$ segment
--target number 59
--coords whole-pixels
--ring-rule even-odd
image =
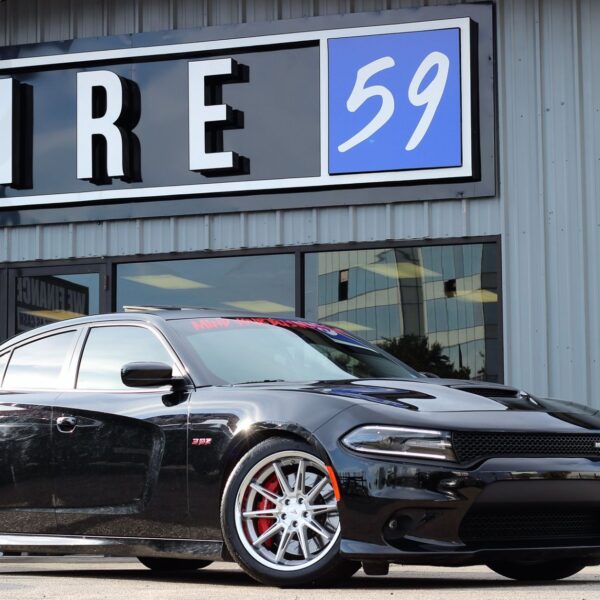
[[[418,67],[411,81],[408,91],[408,98],[412,105],[426,107],[417,126],[405,146],[405,150],[410,151],[418,147],[429,129],[445,90],[449,69],[449,58],[443,53],[435,51],[427,56]],[[353,136],[338,146],[338,152],[344,153],[363,142],[384,126],[395,113],[395,102],[393,94],[385,86],[379,85],[366,86],[368,80],[377,73],[395,66],[394,58],[386,56],[369,63],[358,70],[354,86],[346,104],[347,109],[351,112],[356,112],[369,98],[379,96],[381,100],[381,107],[373,119],[362,129]],[[437,73],[431,82],[421,92],[419,89],[427,74],[433,67],[437,67]]]

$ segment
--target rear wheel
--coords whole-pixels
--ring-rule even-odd
[[[361,565],[347,561],[339,556],[341,525],[332,481],[326,466],[309,445],[299,441],[274,437],[259,444],[245,455],[230,476],[225,489],[221,515],[224,538],[232,556],[248,574],[259,581],[270,585],[291,586],[331,583],[351,577]]]
[[[579,561],[573,560],[557,560],[538,563],[524,563],[505,561],[501,561],[490,563],[487,566],[498,574],[508,578],[520,581],[554,581],[570,577],[583,569],[585,565]]]
[[[191,560],[183,559],[162,558],[156,557],[138,557],[138,559],[143,565],[152,570],[160,572],[179,571],[190,571],[203,568],[211,564],[211,561],[198,560],[190,559]]]

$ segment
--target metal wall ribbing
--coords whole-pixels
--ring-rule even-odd
[[[600,299],[600,282],[597,261],[600,251],[600,178],[598,174],[600,155],[600,74],[598,70],[600,13],[600,3],[594,0],[504,0],[498,3],[501,170],[505,288],[505,361],[509,379],[541,393],[584,401],[600,408],[600,322],[597,309]]]
[[[502,234],[503,250],[505,374],[508,381],[536,392],[600,405],[600,316],[595,308],[600,302],[600,271],[595,262],[600,253],[600,162],[600,77],[597,58],[600,54],[600,3],[596,0],[497,0],[500,167],[500,195],[495,199],[403,203],[395,205],[314,209],[41,226],[28,226],[0,229],[0,262],[184,251],[394,239],[434,238]],[[292,18],[454,2],[414,0],[10,0],[0,5],[0,45],[156,30]]]

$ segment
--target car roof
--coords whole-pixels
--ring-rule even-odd
[[[240,311],[192,307],[160,306],[125,306],[123,311],[114,313],[107,313],[64,320],[36,328],[13,337],[0,344],[0,352],[26,340],[56,330],[99,322],[116,321],[143,321],[157,324],[163,321],[183,319],[208,318],[270,318],[270,315]],[[292,315],[288,320],[304,320]]]

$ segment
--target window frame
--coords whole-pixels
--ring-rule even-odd
[[[110,321],[102,321],[89,323],[84,326],[72,359],[68,376],[69,386],[66,392],[83,393],[130,394],[165,392],[169,386],[146,388],[103,388],[99,389],[85,388],[78,388],[77,384],[82,361],[87,343],[93,329],[109,327],[135,327],[145,329],[157,338],[159,342],[165,349],[187,384],[195,386],[189,371],[165,335],[157,328],[148,323],[130,320],[114,320]]]

